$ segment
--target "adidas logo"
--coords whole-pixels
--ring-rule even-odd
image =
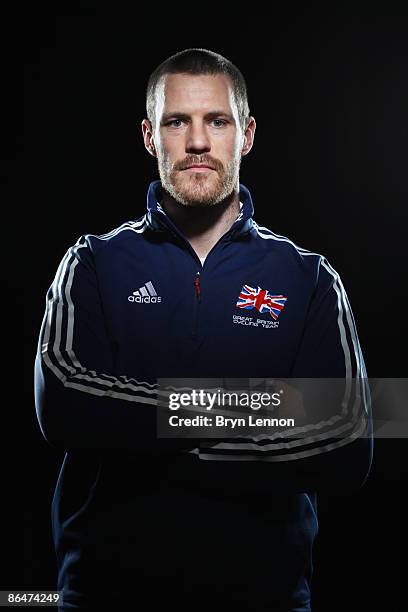
[[[141,303],[157,303],[161,302],[162,297],[158,296],[151,281],[149,281],[137,290],[133,292],[133,294],[128,296],[128,301],[132,302]]]

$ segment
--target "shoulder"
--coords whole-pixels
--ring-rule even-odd
[[[268,252],[282,259],[282,264],[295,268],[308,275],[312,275],[316,282],[326,282],[330,284],[339,279],[339,274],[333,267],[324,254],[312,250],[299,245],[287,236],[278,234],[266,227],[259,224],[254,219],[253,224],[253,232],[260,245]]]
[[[129,240],[133,240],[138,237],[141,237],[148,227],[146,220],[146,215],[143,216],[135,220],[130,220],[123,223],[119,226],[104,234],[97,235],[95,234],[86,234],[81,237],[82,242],[86,243],[89,249],[95,254],[104,249],[115,247]]]
[[[310,256],[311,261],[317,261],[324,256],[320,254],[297,244],[287,236],[277,234],[270,229],[259,224],[254,219],[253,224],[254,233],[261,243],[265,242],[265,247],[291,257],[300,261]]]
[[[80,260],[92,260],[104,251],[114,249],[126,242],[137,239],[143,235],[147,228],[146,216],[145,215],[135,220],[130,220],[125,222],[106,233],[100,234],[85,233],[79,237],[75,244],[68,248],[68,253]]]

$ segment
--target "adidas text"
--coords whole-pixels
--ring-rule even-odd
[[[139,296],[129,295],[127,299],[131,302],[142,303],[160,303],[162,299],[161,296]]]

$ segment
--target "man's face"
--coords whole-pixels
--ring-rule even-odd
[[[183,74],[165,74],[156,91],[156,119],[153,136],[156,149],[159,173],[162,185],[175,200],[186,206],[211,206],[223,201],[238,185],[243,136],[231,81],[226,75],[193,75]],[[187,167],[198,163],[206,167]]]

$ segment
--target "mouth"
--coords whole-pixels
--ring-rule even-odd
[[[203,165],[197,164],[199,165],[193,165],[186,168],[184,170],[195,172],[207,172],[216,170],[212,167],[207,165]]]

